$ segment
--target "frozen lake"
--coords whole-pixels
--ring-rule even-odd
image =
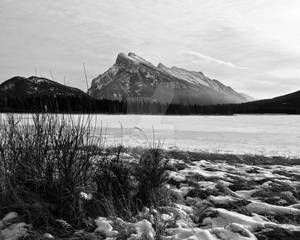
[[[103,131],[109,144],[120,143],[129,146],[148,146],[152,141],[154,131],[155,140],[160,140],[164,142],[164,147],[169,148],[176,148],[197,151],[205,151],[227,153],[243,153],[273,155],[296,156],[300,156],[300,116],[294,115],[245,115],[223,116],[187,116],[133,115],[104,115],[100,114],[92,116],[93,120],[92,126],[102,127]],[[73,115],[77,118],[81,115]]]
[[[300,155],[300,116],[292,115],[246,115],[224,116],[163,116],[141,115],[97,115],[98,127],[101,123],[106,132],[106,136],[109,143],[122,143],[126,145],[134,146],[139,145],[146,146],[152,142],[154,132],[156,140],[160,139],[164,142],[164,146],[199,151],[206,151],[228,153],[243,153],[273,155],[295,156]]]

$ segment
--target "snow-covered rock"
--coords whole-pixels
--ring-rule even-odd
[[[0,231],[0,239],[3,240],[17,240],[22,237],[25,237],[28,233],[28,231],[30,227],[29,225],[23,222],[19,223],[16,223],[12,224]]]
[[[255,231],[255,230],[264,228],[267,225],[275,225],[275,224],[271,222],[256,214],[253,214],[253,216],[246,216],[246,215],[235,212],[220,208],[216,208],[218,209],[211,209],[214,213],[212,217],[208,217],[203,220],[203,224],[209,227],[213,228],[224,227],[228,225],[228,224],[235,223],[239,224],[251,231]]]
[[[152,224],[148,221],[144,219],[144,220],[138,222],[134,224],[131,225],[134,226],[136,233],[131,234],[129,240],[138,240],[143,239],[150,240],[154,240],[155,238],[156,233],[152,226]]]
[[[118,233],[118,232],[113,230],[113,227],[111,225],[112,222],[103,217],[98,217],[95,221],[97,228],[95,230],[96,233],[100,233],[103,234],[107,237],[113,237],[119,234]]]
[[[185,239],[190,240],[257,240],[257,239],[250,231],[246,229],[241,225],[235,223],[231,223],[233,224],[230,224],[225,227],[214,228],[210,229],[190,228],[181,228],[169,229],[167,234],[171,235],[169,239],[177,240],[181,240]]]
[[[279,215],[291,215],[300,216],[300,210],[296,208],[292,207],[290,207],[278,206],[262,202],[256,202],[254,201],[249,204],[245,207],[249,210],[248,211],[259,214]]]
[[[201,104],[238,103],[249,101],[245,96],[240,94],[229,87],[216,80],[208,78],[202,72],[188,71],[177,67],[168,68],[160,64],[156,67],[151,63],[133,53],[127,55],[123,53],[119,53],[114,65],[105,72],[92,80],[92,84],[88,92],[91,96],[100,99],[104,98],[109,99],[120,99],[125,98],[129,99],[138,98],[145,98],[165,103],[176,102],[185,102]]]

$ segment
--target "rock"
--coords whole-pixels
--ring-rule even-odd
[[[137,240],[141,239],[150,240],[154,240],[155,238],[156,233],[152,226],[152,224],[148,221],[144,219],[144,220],[138,222],[134,224],[133,224],[135,228],[136,232],[135,234],[131,234],[129,240]]]
[[[280,193],[280,197],[287,202],[287,204],[291,205],[292,204],[297,204],[298,202],[297,198],[296,198],[292,192],[289,191],[285,191]]]
[[[18,215],[16,212],[8,212],[10,213],[6,214],[0,222],[0,230],[4,228],[8,225],[15,219],[19,216]]]
[[[175,240],[191,239],[190,240],[196,239],[210,240],[217,240],[210,232],[210,231],[206,229],[192,228],[174,228],[172,229],[168,229],[168,234],[172,236],[171,237],[170,239]]]
[[[255,234],[258,240],[270,240],[268,239],[275,240],[299,240],[300,238],[300,231],[292,231],[278,227],[271,227],[273,228],[269,228],[263,229]]]
[[[160,219],[161,217],[161,220],[165,222],[170,221],[173,219],[173,216],[169,215],[171,214],[167,214],[163,213],[165,214],[161,214]]]
[[[226,187],[226,182],[225,182],[221,180],[220,179],[217,183],[216,188],[221,192],[225,194],[236,198],[240,198],[240,196],[236,193],[231,190],[227,185]]]
[[[240,224],[247,228],[248,230],[253,231],[259,230],[264,228],[267,226],[271,226],[276,225],[276,224],[269,221],[258,215],[249,216],[235,212],[226,210],[227,209],[218,208],[216,209],[212,208],[212,214],[204,219],[203,220],[203,225],[213,228],[224,227],[229,224],[234,223]]]
[[[196,239],[203,240],[257,240],[255,236],[241,225],[237,224],[231,224],[223,228],[202,229],[198,228],[176,228],[166,230],[171,237],[169,238],[165,238],[163,239],[181,240],[185,239],[192,240],[198,240]]]
[[[91,200],[93,197],[94,196],[90,193],[86,194],[88,193],[82,192],[81,191],[80,195],[83,199],[87,200]]]
[[[0,231],[0,239],[3,240],[17,240],[22,237],[24,237],[28,234],[28,230],[30,227],[30,226],[23,222],[19,223],[12,224],[6,228]]]
[[[113,231],[113,227],[111,226],[111,222],[106,219],[107,218],[102,217],[98,217],[95,221],[97,227],[94,232],[97,233],[99,233],[105,235],[107,237],[113,237],[118,235],[118,233],[117,231]]]
[[[180,68],[175,67],[169,68],[160,63],[157,67],[151,63],[133,53],[127,55],[123,53],[119,53],[116,60],[115,64],[104,73],[93,79],[90,89],[88,91],[89,95],[98,99],[104,98],[107,99],[119,100],[125,98],[132,101],[135,98],[143,98],[164,103],[196,103],[201,105],[225,103],[239,103],[248,101],[249,99],[235,91],[231,88],[214,79],[210,79],[200,72],[190,71]]]
[[[44,238],[49,239],[54,239],[53,235],[49,233],[44,233],[43,236]]]
[[[1,220],[4,222],[9,222],[14,219],[18,217],[18,213],[14,212],[9,212],[9,213],[5,215],[5,217]]]
[[[231,223],[233,224],[230,224],[226,226],[225,225],[225,229],[229,229],[231,231],[235,233],[239,233],[242,236],[251,238],[255,238],[253,234],[243,226],[241,224],[235,223]]]
[[[228,210],[235,210],[243,208],[250,203],[252,202],[245,199],[242,199],[229,196],[211,196],[207,199],[217,208],[224,208]]]
[[[253,234],[242,225],[241,224],[233,223],[228,225],[223,228],[214,228],[209,231],[214,234],[217,238],[215,239],[226,240],[257,240],[257,239],[254,234]]]
[[[261,202],[257,202],[253,201],[251,203],[246,206],[247,210],[250,212],[264,215],[266,214],[275,216],[286,215],[296,216],[300,216],[300,210],[295,208],[291,207],[278,206]]]

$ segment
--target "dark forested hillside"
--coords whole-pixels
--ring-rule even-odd
[[[199,105],[172,104],[163,104],[155,102],[139,101],[130,101],[132,102],[113,100],[100,100],[66,96],[48,97],[33,96],[25,98],[10,97],[0,98],[0,112],[32,112],[73,113],[100,113],[123,114],[152,114],[185,115],[192,114],[215,115],[248,114],[300,114],[300,106],[299,102],[295,98],[295,102],[286,102],[266,100],[259,101],[242,104],[220,105],[201,106]]]

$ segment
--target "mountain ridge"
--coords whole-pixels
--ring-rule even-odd
[[[52,95],[67,95],[85,97],[90,97],[86,93],[79,89],[69,86],[64,85],[52,80],[42,77],[32,76],[27,78],[19,76],[15,76],[7,80],[0,84],[0,94],[3,95],[10,95],[10,96],[14,95],[19,97],[23,97],[31,95],[49,96]]]
[[[174,66],[169,68],[160,63],[156,66],[143,58],[131,52],[127,54],[119,53],[114,64],[105,72],[92,80],[92,84],[87,93],[97,99],[108,99],[117,100],[126,99],[126,100],[142,98],[163,103],[177,103],[205,105],[214,104],[239,103],[246,102],[249,100],[246,96],[242,95],[235,91],[230,87],[223,84],[220,81],[206,77],[202,72],[190,71]]]
[[[3,112],[43,112],[47,111],[54,112],[60,112],[99,113],[117,113],[122,114],[126,113],[135,114],[178,114],[182,115],[189,114],[196,114],[213,115],[218,114],[222,115],[241,114],[300,114],[300,91],[298,91],[269,99],[258,100],[239,104],[225,104],[207,105],[203,106],[199,105],[172,104],[167,104],[155,102],[135,101],[136,102],[95,99],[82,91],[78,89],[64,85],[48,79],[33,76],[28,78],[16,76],[0,84],[0,110]]]

